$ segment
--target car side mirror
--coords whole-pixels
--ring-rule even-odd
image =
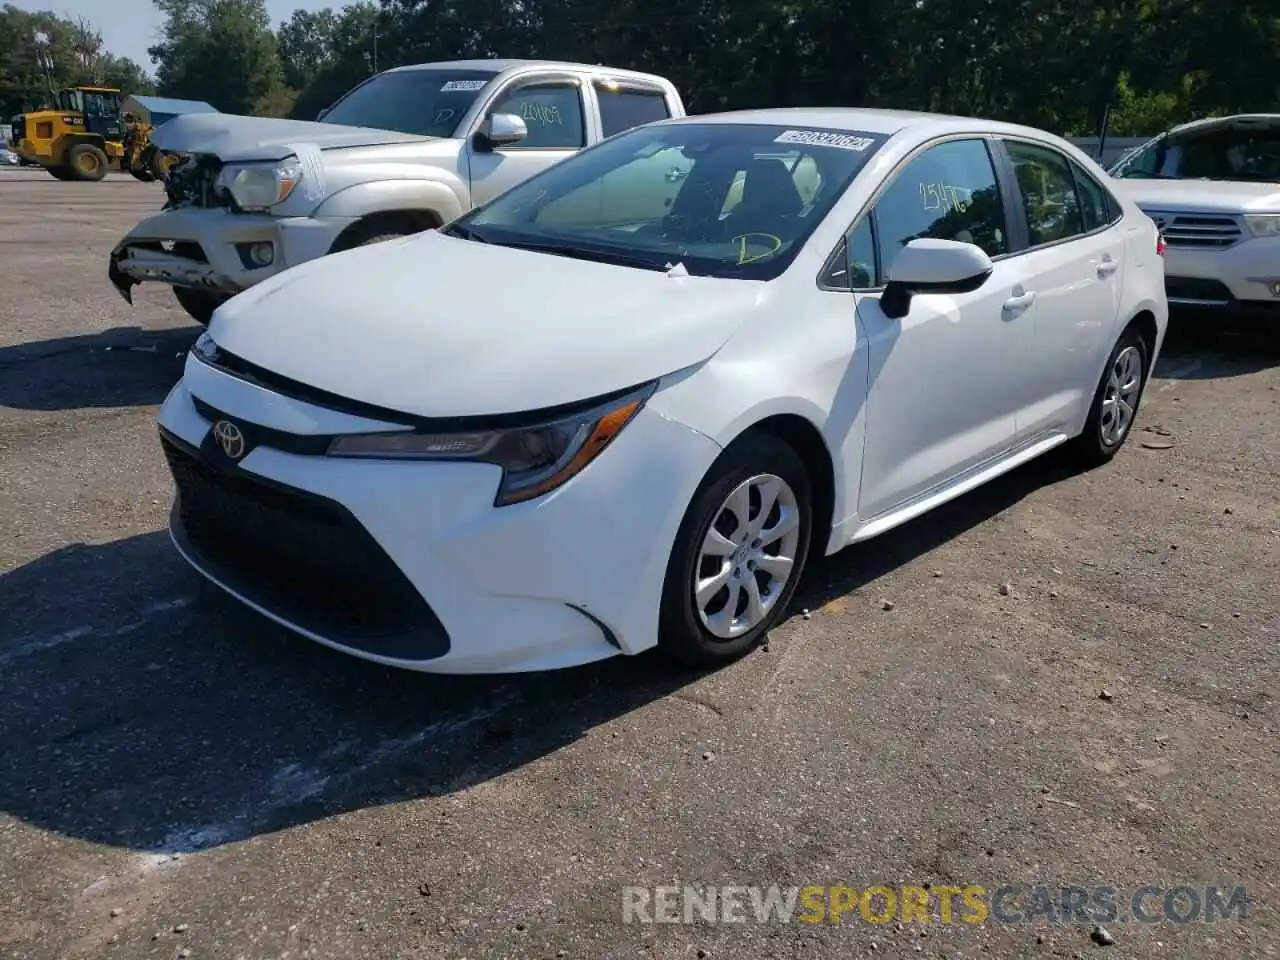
[[[890,266],[887,284],[881,298],[882,309],[886,316],[897,319],[909,313],[911,296],[922,293],[955,294],[971,292],[980,288],[992,273],[993,265],[989,256],[979,247],[970,243],[941,239],[921,238],[910,241],[898,254]]]
[[[528,129],[524,119],[515,114],[505,113],[495,113],[488,116],[483,120],[474,137],[476,149],[490,151],[499,147],[520,142],[528,136]]]

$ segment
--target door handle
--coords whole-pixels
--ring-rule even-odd
[[[1117,270],[1119,265],[1118,262],[1108,257],[1102,260],[1097,269],[1097,273],[1100,278],[1107,278],[1114,274]]]
[[[1036,295],[1034,291],[1030,291],[1019,295],[1011,297],[1004,302],[1003,307],[1006,312],[1018,311],[1031,306],[1035,302]]]

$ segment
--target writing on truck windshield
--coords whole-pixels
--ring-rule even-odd
[[[658,270],[681,264],[690,274],[767,280],[781,273],[885,138],[878,134],[757,124],[681,123],[632,129],[580,153],[521,184],[456,222],[450,233],[496,244],[545,250],[586,259],[610,260]]]
[[[1229,127],[1167,135],[1150,143],[1120,163],[1115,172],[1116,177],[1130,179],[1202,179],[1247,182],[1280,182],[1280,125],[1258,126]]]
[[[484,71],[444,70],[410,70],[379,74],[351,91],[334,105],[321,119],[326,123],[373,128],[431,137],[451,137],[463,117],[496,74]]]

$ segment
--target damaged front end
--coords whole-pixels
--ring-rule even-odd
[[[123,298],[132,305],[132,287],[144,282],[154,281],[221,294],[234,294],[240,289],[211,264],[205,250],[194,234],[187,239],[171,239],[188,231],[180,229],[181,214],[232,208],[232,201],[216,184],[224,163],[216,157],[208,155],[185,155],[177,158],[163,178],[166,198],[160,214],[141,222],[113,250],[109,258],[108,278]]]

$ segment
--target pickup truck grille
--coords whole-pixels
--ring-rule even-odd
[[[1168,246],[1198,249],[1223,249],[1233,246],[1244,238],[1244,231],[1241,224],[1234,216],[1226,215],[1171,213],[1156,211],[1146,211],[1163,233]]]

